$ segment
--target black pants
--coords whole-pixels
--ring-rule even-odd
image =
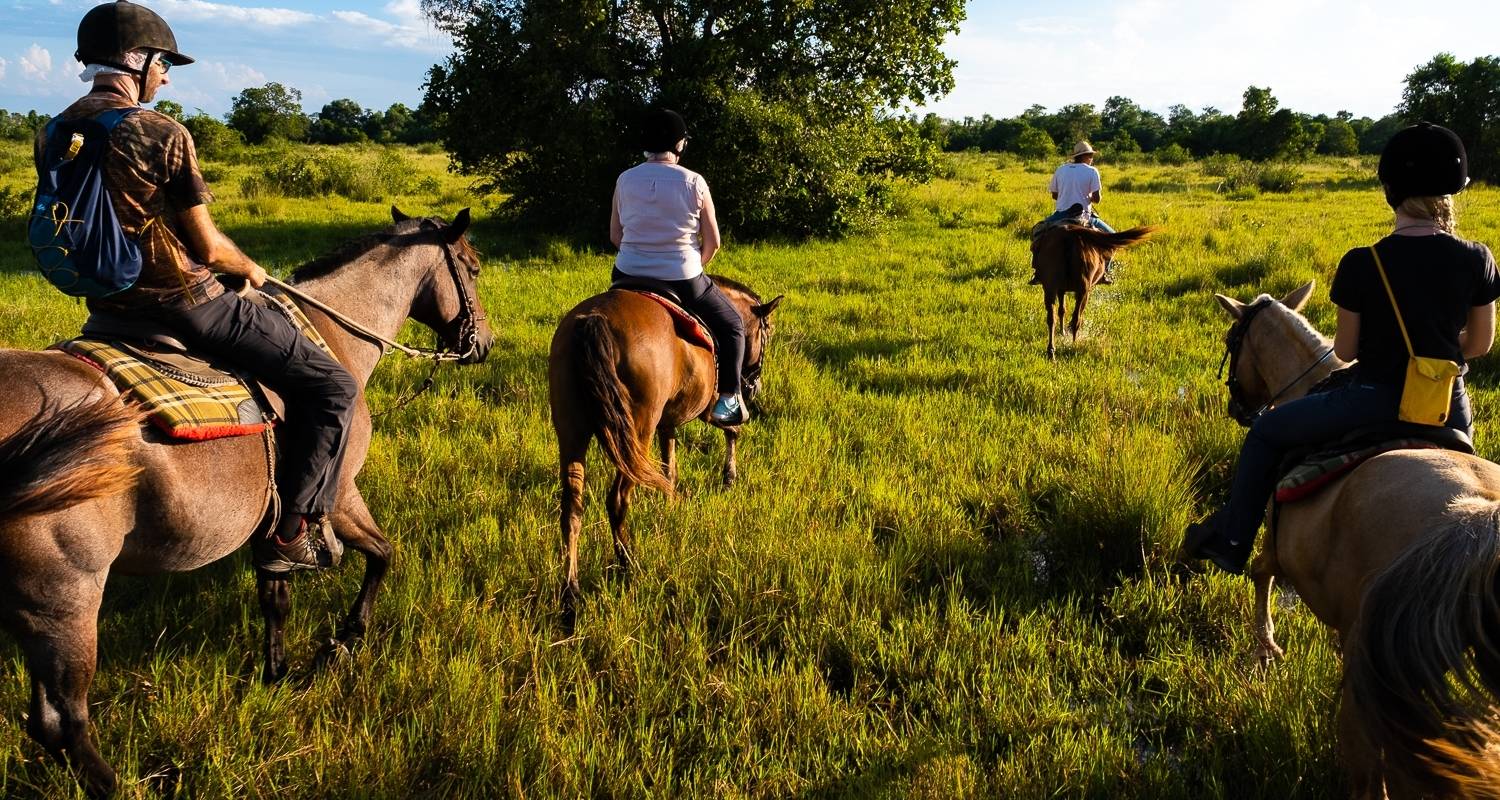
[[[741,371],[746,351],[743,319],[733,305],[707,274],[701,273],[696,278],[674,281],[652,279],[673,291],[688,310],[702,318],[709,328],[717,348],[717,387],[720,394],[739,394],[741,385]],[[636,278],[615,268],[611,280]]]
[[[231,292],[181,311],[164,310],[156,316],[174,328],[189,349],[243,372],[274,390],[286,403],[286,420],[278,429],[280,457],[276,476],[284,513],[319,515],[333,511],[350,421],[359,385],[344,367],[300,333],[281,312],[249,303]]]

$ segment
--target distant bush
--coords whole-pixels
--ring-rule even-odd
[[[221,121],[206,114],[198,113],[181,121],[192,136],[199,158],[220,159],[226,156],[232,151],[240,147],[243,141],[239,133]]]
[[[1237,155],[1220,153],[1211,155],[1205,158],[1199,163],[1204,174],[1212,177],[1229,178],[1234,174],[1241,171],[1245,162]]]
[[[1302,177],[1302,171],[1293,164],[1275,164],[1260,167],[1255,178],[1256,185],[1260,191],[1278,193],[1290,193],[1296,189]]]
[[[30,211],[33,192],[30,187],[20,187],[0,186],[0,220],[11,221],[18,221],[27,217]]]
[[[333,150],[312,151],[290,150],[284,152],[259,172],[244,179],[241,189],[247,197],[257,197],[268,194],[292,197],[311,197],[337,195],[361,202],[379,201],[390,195],[408,192],[415,168],[405,156],[393,149],[382,149],[375,156],[372,163],[361,151]]]
[[[1156,162],[1164,165],[1181,166],[1190,162],[1192,158],[1191,153],[1180,144],[1172,143],[1155,151],[1152,155]]]

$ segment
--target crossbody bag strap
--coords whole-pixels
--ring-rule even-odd
[[[1398,324],[1410,356],[1415,357],[1414,351],[1404,322],[1391,286],[1389,282],[1380,257],[1373,244],[1370,248],[1376,267],[1389,298]]]

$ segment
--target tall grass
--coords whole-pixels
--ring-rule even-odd
[[[1154,243],[1129,252],[1116,286],[1096,292],[1079,342],[1045,361],[1041,297],[1028,278],[1027,229],[1050,210],[1045,166],[956,157],[940,180],[906,197],[907,215],[869,236],[838,242],[742,245],[731,239],[713,268],[768,295],[786,293],[766,368],[766,416],[747,427],[734,489],[717,486],[722,439],[696,424],[683,431],[680,501],[642,495],[632,514],[641,569],[629,582],[612,577],[602,499],[610,474],[592,454],[582,570],[586,599],[574,637],[556,627],[556,454],[546,410],[545,349],[560,314],[607,283],[610,254],[564,241],[533,247],[480,226],[476,243],[489,254],[480,288],[499,342],[486,365],[438,371],[435,389],[380,418],[361,488],[398,551],[367,645],[332,670],[274,689],[256,683],[260,620],[243,556],[187,577],[113,578],[101,622],[100,669],[91,697],[99,744],[139,797],[1124,797],[1331,797],[1345,792],[1333,744],[1338,664],[1332,637],[1287,594],[1276,601],[1286,661],[1264,672],[1250,666],[1249,583],[1182,570],[1171,557],[1183,525],[1222,498],[1238,436],[1215,376],[1226,320],[1210,294],[1284,293],[1312,278],[1321,286],[1307,313],[1325,331],[1335,318],[1325,291],[1340,254],[1385,232],[1390,212],[1347,162],[1304,165],[1310,189],[1231,202],[1197,164],[1101,164],[1106,184],[1099,210],[1114,226],[1163,225]],[[381,202],[238,192],[263,163],[218,163],[216,219],[247,251],[281,273],[346,237],[385,225],[390,201],[415,214],[482,206],[436,155],[406,150],[413,178]],[[73,785],[22,732],[29,686],[16,648],[0,644],[0,795],[69,796]],[[15,249],[0,251],[0,344],[40,348],[75,331],[83,309],[45,287]],[[289,645],[301,666],[353,597],[359,569],[296,581]],[[1500,244],[1500,195],[1479,185],[1461,201],[1461,231]],[[393,359],[377,372],[368,399],[381,411],[422,380],[425,366]],[[1481,360],[1473,380],[1479,448],[1489,455],[1493,391]],[[1120,180],[1151,191],[1115,192]]]

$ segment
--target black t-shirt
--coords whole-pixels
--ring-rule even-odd
[[[1490,250],[1482,244],[1442,234],[1429,236],[1387,236],[1376,244],[1416,355],[1446,359],[1464,365],[1458,338],[1472,307],[1486,305],[1500,297],[1500,276]],[[1358,373],[1363,380],[1397,384],[1403,383],[1409,354],[1369,247],[1348,250],[1338,265],[1329,296],[1340,307],[1360,314],[1358,349]]]

